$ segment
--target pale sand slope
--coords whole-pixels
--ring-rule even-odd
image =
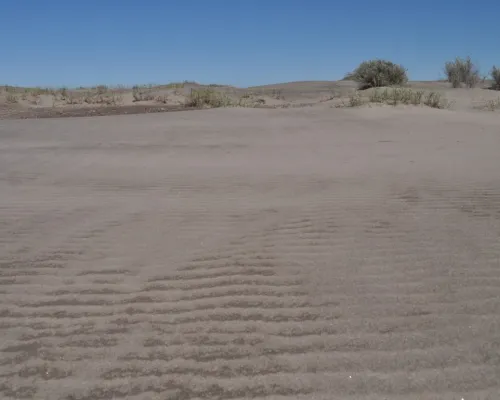
[[[149,115],[42,120],[2,121],[0,125],[0,318],[0,398],[83,400],[120,398],[133,399],[420,399],[498,399],[500,386],[500,121],[495,115],[419,109],[376,108],[366,109],[311,108],[295,110],[230,109]]]

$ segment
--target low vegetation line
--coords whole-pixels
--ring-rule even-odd
[[[383,89],[379,88],[370,89],[368,96],[362,96],[362,92],[358,90],[351,94],[347,100],[340,103],[336,106],[340,108],[349,107],[358,107],[367,104],[386,104],[395,106],[400,104],[405,105],[414,105],[418,106],[422,105],[439,109],[448,109],[452,107],[452,102],[448,101],[443,95],[437,92],[426,92],[423,90],[415,90],[408,88],[387,88]]]

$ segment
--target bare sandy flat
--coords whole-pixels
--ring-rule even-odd
[[[7,399],[95,400],[100,399],[258,399],[489,400],[500,399],[500,120],[497,114],[414,108],[383,108],[339,109],[318,106],[298,109],[223,109],[173,113],[85,118],[0,121],[0,398]]]

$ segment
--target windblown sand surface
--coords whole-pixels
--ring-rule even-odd
[[[422,109],[337,109],[316,107],[284,110],[227,109],[147,115],[0,122],[0,398],[81,400],[114,399],[377,399],[498,399],[500,391],[500,121],[497,115]]]

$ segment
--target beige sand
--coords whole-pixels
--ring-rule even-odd
[[[147,115],[15,121],[0,121],[0,398],[5,399],[244,399],[498,399],[500,387],[500,121],[495,114],[458,112],[418,108],[337,109],[328,106],[278,110],[226,109]]]
[[[354,81],[303,81],[244,88],[238,88],[226,85],[202,85],[192,82],[131,88],[109,88],[105,86],[98,86],[93,88],[67,89],[0,87],[0,119],[15,119],[93,116],[150,113],[185,110],[196,107],[189,107],[191,91],[203,91],[208,90],[222,93],[224,98],[233,106],[249,108],[271,108],[336,107],[346,103],[359,86]],[[500,115],[500,91],[490,90],[491,82],[487,81],[472,89],[454,89],[446,82],[434,81],[432,82],[409,82],[407,87],[416,90],[423,90],[426,96],[433,92],[439,94],[448,108],[456,111],[493,112]],[[372,90],[358,91],[364,101],[368,101]],[[372,102],[371,106],[381,106]]]

